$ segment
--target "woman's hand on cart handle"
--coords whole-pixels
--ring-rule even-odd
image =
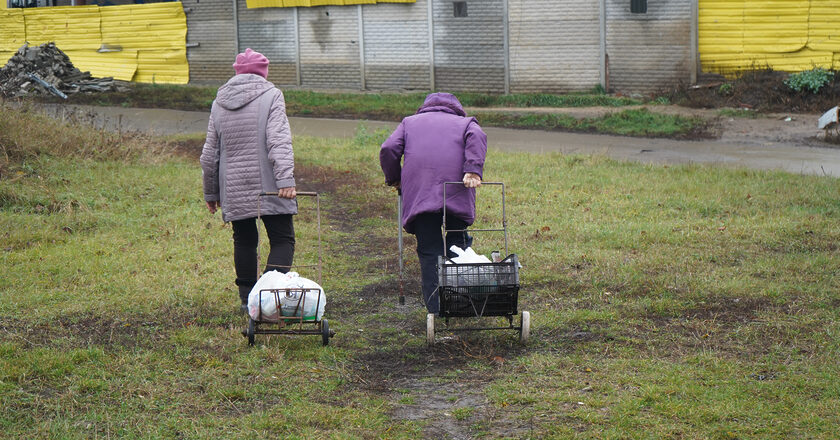
[[[278,195],[280,198],[293,199],[296,197],[296,188],[294,187],[285,187],[287,188],[282,188],[278,189]]]
[[[474,173],[465,173],[463,178],[463,182],[466,188],[476,188],[480,187],[482,183],[480,176]]]
[[[218,201],[206,201],[206,205],[208,209],[211,214],[214,214],[220,206],[220,202]]]

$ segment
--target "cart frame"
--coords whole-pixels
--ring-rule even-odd
[[[447,331],[456,332],[494,330],[518,330],[521,343],[526,343],[530,333],[530,312],[521,310],[519,326],[514,324],[514,317],[517,313],[519,284],[519,263],[516,255],[508,254],[508,235],[506,213],[505,186],[504,182],[483,182],[482,185],[500,186],[502,209],[502,228],[466,229],[446,229],[446,185],[463,185],[463,182],[443,182],[443,197],[444,201],[442,222],[443,244],[443,256],[439,257],[438,268],[438,288],[435,293],[440,296],[441,307],[438,316],[443,319]],[[503,232],[505,257],[499,261],[490,263],[478,263],[456,264],[446,257],[447,253],[446,234],[450,232]],[[491,269],[494,275],[506,275],[509,282],[499,286],[448,286],[444,285],[447,268],[453,268],[457,271],[461,269],[474,269],[477,274],[483,269]],[[501,317],[508,319],[508,326],[458,327],[449,327],[449,318],[468,318]],[[399,274],[399,303],[404,304],[404,293],[403,246],[401,216],[402,212],[402,196],[400,192],[398,208]],[[444,310],[444,296],[455,296],[466,299],[474,313],[470,315],[465,313],[449,313]],[[486,308],[491,295],[499,295],[512,297],[510,305],[502,302],[501,306],[508,305],[507,310],[500,311]],[[427,343],[432,346],[435,342],[435,314],[427,313],[426,332]],[[462,275],[456,272],[455,277]],[[493,306],[499,306],[498,302]]]
[[[263,289],[259,291],[259,301],[258,320],[248,316],[248,328],[242,332],[251,347],[255,344],[255,336],[259,334],[274,335],[320,335],[322,339],[322,345],[327,346],[330,338],[334,337],[336,332],[330,329],[327,319],[317,319],[317,314],[323,293],[321,289],[305,288],[288,288],[286,289]],[[296,293],[299,297],[294,312],[301,311],[301,316],[280,316],[275,320],[264,320],[262,314],[262,300],[264,294],[273,296],[278,313],[281,314],[281,294],[287,296]],[[312,267],[317,268],[318,284],[322,283],[322,249],[320,203],[320,194],[316,192],[296,192],[296,196],[315,197],[318,235],[318,264],[298,265],[292,265],[287,268]],[[306,292],[319,291],[315,309],[317,313],[315,318],[305,318],[302,312],[306,304]],[[278,192],[261,192],[257,200],[257,228],[261,217],[261,202],[263,197],[270,196],[278,196]],[[258,274],[260,269],[259,246],[259,234],[258,232],[257,261],[257,268]]]

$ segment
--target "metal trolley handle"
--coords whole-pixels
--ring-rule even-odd
[[[402,223],[401,221],[402,215],[402,193],[398,191],[397,225],[398,231],[399,267],[399,304],[405,305],[404,284],[403,233]],[[504,183],[500,182],[483,182],[482,185],[496,185],[501,186],[502,206],[502,229],[474,229],[469,231],[475,232],[496,231],[504,231],[505,256],[508,256],[508,243],[507,224],[506,220]],[[446,185],[452,184],[463,185],[463,182],[444,182],[443,187],[444,206],[443,209],[443,226],[445,229],[446,209],[445,203],[446,189]],[[446,236],[446,232],[450,232],[450,230],[444,230],[444,250],[444,255],[447,255]]]
[[[318,192],[304,191],[296,191],[296,196],[314,197],[316,202],[317,223],[318,237],[318,261],[317,265],[318,275],[318,283],[322,285],[322,248],[321,225],[320,195]],[[273,192],[260,192],[257,201],[257,219],[259,220],[261,216],[261,202],[263,197],[272,196],[278,197],[279,191],[275,191]],[[257,271],[259,274],[260,262],[258,253],[257,260]],[[313,265],[296,265],[295,267],[310,267]],[[258,244],[257,248],[259,253],[259,233],[258,236]]]
[[[447,251],[446,234],[449,232],[504,232],[504,247],[505,251],[504,256],[508,256],[508,239],[506,215],[505,204],[505,184],[502,182],[482,182],[482,186],[487,185],[496,185],[501,187],[502,215],[502,228],[480,229],[458,229],[452,230],[446,229],[446,217],[447,213],[446,204],[446,189],[447,185],[464,185],[463,182],[443,182],[443,198],[444,202],[443,211],[443,231],[444,255],[447,255]]]

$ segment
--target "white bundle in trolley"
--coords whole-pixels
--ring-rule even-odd
[[[457,285],[462,286],[491,286],[498,283],[494,276],[495,272],[491,266],[466,266],[457,270]],[[461,249],[460,247],[453,245],[449,250],[458,255],[450,260],[457,264],[480,264],[493,263],[485,256],[476,254],[472,248]]]
[[[278,321],[281,316],[288,317],[302,317],[307,320],[321,320],[325,309],[326,299],[322,287],[317,283],[301,276],[296,272],[289,272],[285,274],[277,271],[267,271],[256,283],[249,295],[248,304],[248,312],[252,319],[262,321]]]

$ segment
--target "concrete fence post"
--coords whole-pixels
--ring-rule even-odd
[[[429,49],[429,59],[430,67],[429,65],[430,73],[429,71],[430,79],[430,90],[435,91],[435,60],[434,37],[433,12],[433,4],[434,0],[427,0],[428,10],[428,31],[429,37],[428,41]]]
[[[300,7],[295,7],[294,10],[295,43],[295,53],[296,83],[299,88],[302,85],[301,70],[300,27],[299,11]]]
[[[504,94],[510,94],[510,47],[509,38],[510,34],[509,27],[510,22],[509,17],[509,0],[503,0],[503,24],[504,40],[503,44],[504,56]]]
[[[238,4],[238,0],[232,0],[232,7],[234,34],[234,47],[235,51],[234,56],[240,53],[239,34]]]
[[[360,89],[364,91],[366,88],[366,70],[365,66],[366,62],[365,57],[364,32],[363,4],[359,4],[357,7],[358,32],[360,69]]]

